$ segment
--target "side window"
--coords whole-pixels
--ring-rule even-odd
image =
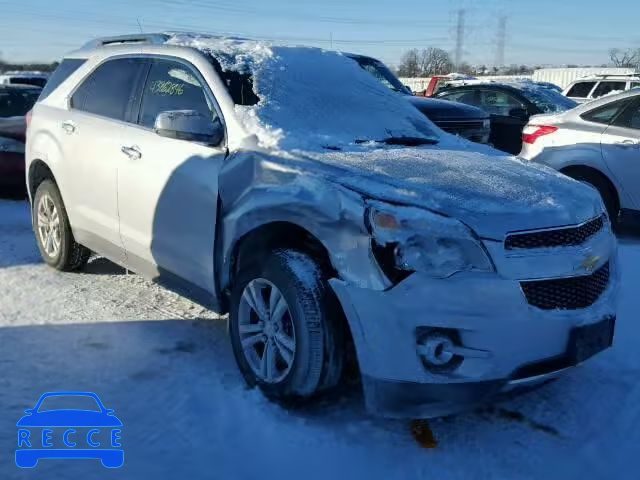
[[[40,95],[39,100],[43,100],[46,98],[72,74],[87,61],[83,59],[64,59],[52,74],[45,86]]]
[[[640,88],[640,82],[631,82],[630,87],[630,89],[639,88]]]
[[[632,106],[628,108],[615,120],[614,124],[619,127],[635,129],[640,131],[640,101],[637,100],[638,97],[634,97],[637,99]]]
[[[126,120],[127,112],[135,90],[135,86],[144,64],[144,60],[132,58],[123,58],[109,61],[99,66],[83,83],[76,91],[71,98],[71,108],[113,119],[122,121]]]
[[[479,102],[477,92],[473,90],[455,90],[457,91],[448,92],[438,95],[438,98],[443,98],[447,100],[452,101],[463,103],[469,105],[475,106],[479,106]]]
[[[568,92],[566,96],[572,98],[587,98],[592,90],[596,84],[596,82],[577,82],[573,86]]]
[[[481,107],[488,113],[492,115],[505,116],[509,116],[512,109],[523,109],[527,107],[514,96],[503,91],[493,90],[481,90]]]
[[[209,102],[202,84],[198,78],[190,68],[179,62],[158,59],[153,61],[143,92],[138,124],[152,129],[159,113],[168,111],[183,110],[194,110],[207,117],[212,118],[217,115],[214,108]]]
[[[624,99],[626,100],[617,101],[582,114],[581,118],[586,121],[609,125],[623,108],[624,109],[629,104],[629,99]]]
[[[594,91],[592,96],[594,99],[611,93],[612,92],[621,91],[619,92],[625,91],[626,87],[626,82],[614,81],[601,81]]]

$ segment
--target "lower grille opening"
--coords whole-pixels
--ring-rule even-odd
[[[571,278],[537,281],[521,282],[521,286],[529,304],[544,310],[552,310],[556,309],[567,310],[572,310],[586,308],[594,304],[605,291],[609,283],[610,271],[608,263],[591,275]]]

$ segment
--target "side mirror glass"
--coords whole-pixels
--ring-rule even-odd
[[[214,119],[208,118],[196,111],[190,110],[177,110],[175,111],[167,111],[159,113],[155,120],[154,129],[155,133],[161,136],[171,138],[202,143],[213,146],[217,146],[221,144],[224,138],[224,128],[219,118]]]

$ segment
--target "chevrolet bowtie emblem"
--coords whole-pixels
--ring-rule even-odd
[[[601,257],[599,256],[593,255],[588,257],[583,261],[581,265],[585,270],[589,272],[593,272],[600,261]]]

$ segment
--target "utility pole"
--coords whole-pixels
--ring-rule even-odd
[[[500,67],[504,66],[505,62],[506,31],[507,25],[507,17],[502,15],[499,19],[497,34],[495,67]]]
[[[465,19],[466,11],[463,9],[459,9],[457,13],[456,41],[455,62],[456,68],[460,66],[462,62],[463,50],[464,45],[465,25]]]

